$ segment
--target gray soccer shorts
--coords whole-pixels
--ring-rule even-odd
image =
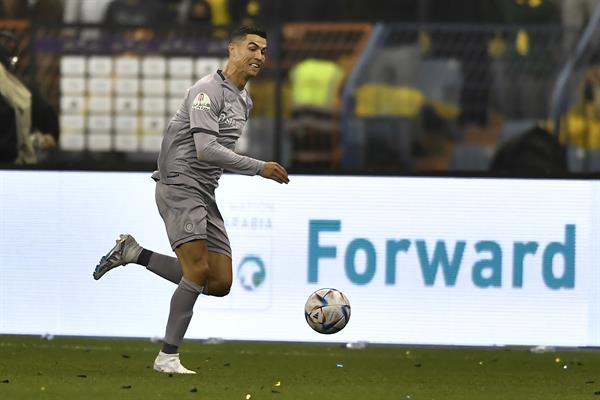
[[[231,249],[224,222],[214,198],[203,194],[200,190],[186,185],[176,184],[165,184],[158,182],[156,184],[155,197],[159,212],[164,222],[169,240],[173,250],[184,243],[200,239],[207,240],[207,246],[209,251],[220,253],[231,257]]]

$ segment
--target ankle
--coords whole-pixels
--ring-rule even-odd
[[[140,253],[137,258],[136,263],[137,264],[147,267],[149,265],[150,259],[153,253],[153,252],[144,248],[143,247]]]
[[[172,345],[165,342],[163,342],[161,349],[162,352],[166,354],[177,354],[178,352],[178,346]]]

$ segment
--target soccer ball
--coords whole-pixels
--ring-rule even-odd
[[[323,334],[332,334],[338,332],[344,328],[349,321],[351,310],[350,303],[344,294],[338,290],[333,288],[322,288],[312,293],[308,298],[305,305],[305,317],[308,324],[313,330]]]

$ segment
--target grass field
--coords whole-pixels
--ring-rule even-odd
[[[200,399],[205,400],[252,399],[369,399],[431,400],[472,399],[565,400],[600,399],[600,352],[576,350],[534,354],[523,348],[439,348],[388,346],[368,346],[364,349],[347,349],[340,345],[242,342],[229,342],[213,345],[189,341],[182,350],[182,362],[199,373],[192,376],[171,376],[153,372],[151,366],[159,345],[148,340],[73,338],[56,338],[50,341],[30,336],[0,336],[0,400],[25,399]]]

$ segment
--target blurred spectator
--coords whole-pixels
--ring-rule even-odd
[[[289,75],[291,83],[292,93],[292,103],[293,107],[304,107],[315,108],[329,111],[334,109],[338,106],[340,85],[344,76],[344,72],[337,62],[328,60],[309,58],[298,63],[290,70]]]
[[[419,7],[428,8],[431,0],[406,0],[384,1],[370,1],[358,2],[350,0],[337,0],[336,7],[330,7],[330,13],[334,15],[339,13],[339,9],[348,10],[346,19],[393,22],[413,22],[417,21]]]
[[[159,0],[114,0],[108,6],[103,20],[106,32],[114,33],[116,28],[125,27],[133,29],[117,30],[118,33],[122,33],[127,40],[121,43],[121,39],[116,40],[112,38],[113,49],[116,49],[123,45],[127,48],[143,46],[144,43],[148,43],[155,35],[157,27],[166,26],[175,21],[175,15],[171,13],[164,3]]]
[[[600,2],[600,0],[558,0],[561,6],[562,22],[566,27],[573,28],[578,30],[584,27],[587,22]]]
[[[189,0],[184,2],[183,11],[183,23],[192,24],[210,24],[212,21],[212,13],[210,3],[206,0]]]
[[[33,2],[29,1],[30,7],[31,18],[37,22],[48,23],[60,23],[63,19],[63,13],[64,9],[63,0],[37,0]]]
[[[28,1],[20,0],[0,0],[0,19],[25,19],[29,17]]]
[[[547,113],[548,101],[538,101],[543,98],[549,98],[554,84],[554,76],[557,66],[564,62],[563,50],[557,42],[560,38],[560,8],[554,1],[530,0],[532,1],[510,1],[499,3],[506,24],[517,29],[499,30],[490,43],[490,53],[498,61],[494,63],[495,93],[498,107],[507,119],[531,119],[544,118]]]
[[[508,24],[525,25],[540,25],[560,23],[560,6],[551,0],[532,0],[528,1],[518,0],[499,2],[498,7],[498,11],[502,13],[504,22]]]
[[[100,24],[108,6],[113,0],[64,0],[63,21],[66,24]],[[82,43],[96,40],[102,35],[100,29],[65,29],[62,33],[69,37],[78,38]],[[93,49],[87,42],[85,47]],[[73,44],[67,42],[66,48]]]
[[[562,23],[565,28],[564,42],[564,46],[567,51],[571,50],[575,48],[575,43],[582,29],[583,29],[594,12],[595,8],[600,4],[600,0],[558,0],[561,8],[561,15]]]
[[[163,5],[165,9],[169,14],[170,15],[174,17],[177,16],[180,9],[185,1],[186,0],[160,0]]]
[[[231,18],[229,12],[229,4],[228,0],[208,0],[211,10],[212,25],[216,26],[220,26],[225,27],[231,25]]]
[[[296,167],[302,168],[313,167],[332,167],[338,163],[340,151],[339,146],[339,92],[344,75],[344,71],[339,64],[331,60],[308,58],[296,64],[290,71],[292,114],[288,124],[288,133],[292,141],[292,164]]]
[[[171,22],[171,16],[162,2],[158,0],[113,0],[108,6],[104,15],[103,21],[106,25],[127,26],[148,26],[165,24]]]
[[[229,2],[229,12],[231,19],[233,25],[254,25],[258,24],[262,25],[265,21],[261,18],[264,0],[263,1],[255,0],[241,0],[237,1],[233,1]]]
[[[452,32],[444,32],[434,36],[433,41],[434,52],[436,57],[456,58],[460,60],[464,79],[460,97],[461,112],[459,118],[459,125],[475,125],[484,126],[488,125],[490,95],[492,83],[492,76],[490,68],[491,62],[488,52],[488,43],[490,36],[467,29],[458,29]],[[431,21],[439,23],[463,23],[502,22],[502,15],[498,10],[498,0],[481,1],[477,0],[462,0],[460,8],[453,2],[445,0],[431,0]]]
[[[68,24],[73,23],[92,24],[96,24],[101,22],[108,6],[113,0],[64,0],[64,4],[63,21]]]
[[[59,125],[57,113],[42,96],[34,85],[26,86],[16,74],[15,66],[18,61],[18,42],[10,32],[0,32],[1,43],[0,44],[0,162],[7,163],[31,164],[37,162],[38,152],[53,149],[57,145],[59,133]]]
[[[520,135],[507,141],[499,147],[490,165],[490,172],[496,174],[514,176],[560,176],[568,173],[567,157],[565,147],[560,144],[555,136],[546,130],[538,127],[534,127]]]

